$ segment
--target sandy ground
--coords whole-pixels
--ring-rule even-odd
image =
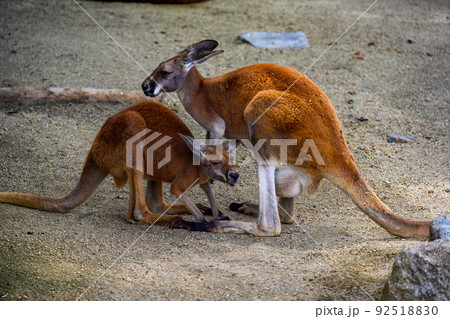
[[[278,63],[301,71],[322,88],[333,103],[361,172],[383,201],[399,214],[411,219],[428,220],[449,212],[448,138],[449,132],[449,40],[450,8],[447,1],[379,1],[333,46],[312,67],[308,69],[373,1],[261,1],[216,0],[185,6],[113,3],[82,1],[83,6],[129,53],[147,72],[191,43],[206,38],[217,39],[225,52],[200,67],[204,76],[213,76],[247,65],[262,62]],[[109,177],[88,202],[67,214],[49,213],[0,204],[0,300],[143,300],[363,300],[378,299],[396,254],[404,248],[425,241],[394,238],[361,213],[346,195],[325,181],[315,199],[296,198],[297,224],[283,226],[283,233],[277,238],[257,238],[246,235],[197,233],[156,226],[139,226],[126,223],[127,189],[116,189]],[[84,87],[138,89],[147,74],[127,55],[72,1],[2,1],[0,16],[0,86]],[[62,196],[74,186],[93,138],[105,119],[125,106],[118,104],[56,104],[27,106],[12,103],[0,105],[0,191],[18,191]],[[242,147],[238,152],[242,182],[235,189],[216,183],[215,188],[220,208],[234,219],[245,220],[249,218],[227,211],[230,201],[258,200],[255,166],[245,158],[250,154]],[[250,31],[304,31],[312,47],[300,50],[261,50],[236,40],[238,35]],[[205,134],[185,112],[175,94],[166,97],[166,104],[181,116],[198,137]],[[387,144],[386,137],[391,134],[403,134],[416,137],[419,142],[411,144]],[[191,193],[196,202],[207,203],[199,188]]]

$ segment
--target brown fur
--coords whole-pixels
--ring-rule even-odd
[[[190,200],[184,193],[191,187],[199,184],[207,188],[212,178],[205,173],[205,166],[210,162],[202,158],[202,165],[194,165],[192,153],[178,133],[192,138],[192,134],[185,124],[172,111],[160,104],[152,102],[142,102],[125,109],[108,118],[98,133],[87,156],[79,182],[71,193],[62,197],[47,197],[28,194],[14,193],[0,193],[0,202],[55,212],[66,212],[80,205],[90,197],[98,186],[108,174],[113,176],[116,186],[120,187],[128,183],[130,190],[130,199],[127,220],[134,223],[143,223],[176,224],[182,220],[176,216],[162,215],[151,212],[179,214],[189,212],[184,205],[173,205],[169,207],[164,202],[162,190],[162,182],[171,183],[171,193],[180,197],[185,205]],[[146,128],[172,138],[166,144],[154,151],[153,174],[149,175],[136,169],[134,161],[134,167],[127,167],[126,158],[126,141]],[[228,154],[225,149],[220,159],[220,169],[226,175],[229,171],[233,171]],[[159,169],[157,165],[165,156],[165,148],[171,146],[171,160]],[[159,137],[146,146],[143,153],[136,155],[143,156],[144,172],[148,172],[146,165],[146,149],[159,140]],[[204,151],[215,159],[215,147],[209,147]],[[143,192],[143,179],[148,180],[147,197]]]
[[[223,51],[213,51],[217,44],[215,40],[206,40],[192,45],[176,56],[162,63],[143,84],[144,93],[151,96],[155,90],[155,82],[166,91],[177,91],[184,106],[197,122],[207,129],[214,138],[250,139],[254,143],[261,139],[297,139],[297,146],[288,147],[288,166],[300,170],[307,176],[308,184],[306,188],[308,194],[314,195],[322,178],[327,178],[350,196],[360,209],[378,224],[392,234],[402,237],[416,237],[429,236],[429,222],[411,221],[395,215],[374,193],[360,176],[353,156],[348,147],[340,124],[331,102],[322,90],[304,75],[292,69],[274,64],[258,64],[249,66],[212,78],[203,78],[194,66]],[[212,231],[223,231],[227,227],[236,231],[244,231],[259,235],[277,235],[280,230],[274,212],[260,212],[256,226],[236,225],[235,229],[230,224],[211,227]],[[313,139],[326,165],[318,165],[317,161],[305,161],[300,167],[295,164],[305,139]],[[263,158],[280,168],[279,147],[266,142],[260,153]],[[263,228],[268,219],[274,222],[268,229]],[[288,213],[292,218],[293,204],[286,205],[291,209]],[[264,195],[264,189],[260,194],[260,203]],[[171,71],[169,75],[162,71],[167,69]],[[277,194],[283,190],[277,188]],[[289,222],[294,221],[288,217]]]

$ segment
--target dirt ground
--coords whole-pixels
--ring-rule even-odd
[[[214,76],[250,64],[268,62],[284,65],[306,73],[331,98],[361,173],[383,201],[401,216],[416,220],[430,220],[449,211],[449,74],[450,49],[449,40],[450,8],[447,1],[378,1],[331,49],[327,49],[374,1],[304,1],[214,0],[185,6],[133,3],[80,1],[81,6],[148,72],[189,44],[207,38],[216,39],[225,52],[199,67],[204,76]],[[395,239],[360,212],[346,195],[326,181],[321,184],[318,196],[311,200],[301,197],[296,200],[297,224],[283,225],[282,235],[275,238],[258,238],[246,235],[202,233],[127,224],[125,219],[128,198],[127,189],[116,189],[109,177],[89,201],[67,214],[48,213],[0,203],[0,300],[212,300],[378,300],[397,253],[426,239]],[[0,16],[0,86],[81,87],[139,89],[147,74],[72,1],[30,1],[2,1]],[[106,118],[126,106],[119,104],[72,104],[24,105],[0,103],[0,191],[14,191],[61,196],[70,191],[77,181],[92,140]],[[216,182],[214,187],[220,208],[234,220],[251,220],[227,209],[232,201],[258,200],[256,169],[247,150],[240,148],[238,152],[242,182],[234,188]],[[299,50],[260,50],[236,39],[240,34],[252,31],[304,31],[312,47]],[[205,133],[185,112],[174,93],[164,99],[200,138]],[[410,144],[388,144],[385,138],[393,133],[416,137],[418,142]],[[206,204],[206,198],[198,187],[190,192],[195,201]]]

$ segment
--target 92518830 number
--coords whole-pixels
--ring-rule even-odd
[[[427,316],[431,315],[436,316],[438,313],[438,307],[434,306],[430,307],[431,306],[376,306],[376,315],[384,315],[388,316],[403,315],[401,316],[410,315]]]

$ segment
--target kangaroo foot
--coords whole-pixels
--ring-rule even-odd
[[[258,215],[259,207],[258,205],[250,202],[244,202],[242,203],[231,203],[230,206],[230,210],[248,215],[255,216],[257,216]]]
[[[197,206],[202,212],[205,216],[213,216],[213,212],[211,208],[205,206],[200,204],[197,204]],[[224,214],[219,209],[219,215],[217,219],[218,220],[230,220],[232,219]]]

